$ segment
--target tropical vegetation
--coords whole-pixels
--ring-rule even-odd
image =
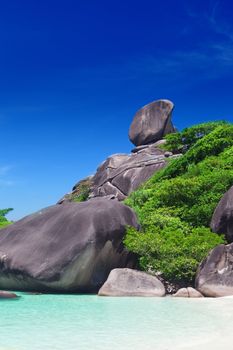
[[[137,213],[141,226],[140,233],[133,228],[128,228],[126,237],[124,242],[128,249],[138,255],[141,268],[146,271],[157,273],[170,282],[182,285],[192,284],[199,264],[205,258],[209,251],[217,245],[225,242],[223,236],[213,233],[209,227],[214,210],[222,196],[233,185],[233,125],[222,121],[202,124],[185,129],[181,132],[168,135],[166,139],[166,144],[162,147],[176,154],[182,154],[181,156],[169,161],[167,167],[158,172],[126,200],[126,204],[132,207]]]

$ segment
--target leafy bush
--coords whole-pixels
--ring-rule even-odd
[[[165,279],[173,283],[181,285],[187,285],[194,282],[195,274],[201,260],[205,258],[209,251],[217,245],[224,242],[223,238],[211,232],[210,229],[204,227],[192,228],[186,224],[182,223],[179,219],[165,216],[157,217],[157,221],[164,222],[163,227],[159,226],[151,226],[143,232],[139,232],[135,229],[130,227],[127,231],[127,235],[124,242],[128,249],[133,252],[139,254],[139,262],[142,269],[148,271],[157,272],[161,272]]]
[[[91,177],[87,177],[87,178],[80,181],[79,182],[74,188],[73,191],[70,196],[71,201],[78,202],[82,202],[87,200],[90,193],[91,188],[92,184]]]
[[[165,140],[166,138],[166,144],[161,146],[166,150],[175,153],[184,153],[188,151],[197,141],[207,135],[218,127],[220,126],[229,125],[224,121],[215,121],[217,122],[202,123],[202,124],[191,126],[193,127],[186,128],[181,132],[174,133],[166,135]]]
[[[8,221],[5,216],[6,215],[12,210],[14,209],[10,208],[7,208],[9,209],[4,209],[0,210],[0,229],[10,224],[12,223]]]
[[[90,193],[90,188],[88,186],[82,185],[84,186],[80,186],[79,191],[79,193],[76,192],[72,197],[72,201],[77,202],[82,202],[87,200]]]
[[[170,164],[163,171],[159,173],[153,178],[154,182],[162,178],[170,178],[178,176],[183,174],[187,171],[188,167],[201,161],[210,156],[215,156],[219,154],[228,147],[233,146],[233,125],[229,124],[223,124],[223,125],[216,127],[212,132],[201,138],[181,157],[170,162]]]
[[[126,200],[126,204],[134,208],[137,213],[142,228],[141,233],[132,228],[128,229],[125,243],[129,250],[138,254],[141,268],[147,270],[160,271],[166,279],[170,281],[192,283],[198,265],[211,249],[216,245],[224,242],[223,238],[211,232],[208,227],[214,210],[222,196],[233,185],[233,125],[221,122],[221,125],[211,124],[209,128],[205,125],[205,134],[195,133],[193,137],[188,139],[189,148],[183,156],[170,162],[166,168],[157,173],[147,182]],[[195,131],[203,129],[195,126]],[[189,135],[188,128],[185,133]]]

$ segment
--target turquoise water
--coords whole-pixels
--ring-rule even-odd
[[[190,349],[204,349],[221,348],[222,341],[231,343],[233,339],[231,335],[233,326],[233,299],[228,298],[210,299],[186,299],[164,298],[107,298],[95,296],[79,295],[39,295],[21,294],[21,298],[17,300],[0,300],[0,350],[107,350],[151,350]],[[211,348],[205,345],[212,343]]]

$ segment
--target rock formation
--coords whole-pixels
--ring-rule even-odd
[[[137,112],[130,127],[129,133],[129,137],[132,143],[138,146],[149,144],[160,140],[167,134],[175,131],[171,121],[171,116],[174,106],[172,102],[168,100],[158,100],[146,105]]]
[[[98,168],[93,180],[91,192],[94,197],[98,196],[113,195],[119,200],[123,200],[156,172],[166,165],[166,159],[162,150],[154,148],[146,149],[141,152],[135,153],[129,156],[127,155],[115,155],[109,158]],[[115,160],[116,158],[119,158],[123,161],[114,166]]]
[[[80,198],[79,196],[84,192],[88,198],[99,197],[111,195],[121,201],[125,199],[131,192],[135,191],[138,187],[152,176],[157,171],[166,166],[168,157],[175,158],[181,155],[174,155],[170,152],[165,151],[160,147],[166,142],[163,138],[168,132],[174,132],[174,128],[171,122],[171,114],[174,106],[173,103],[167,100],[160,100],[151,103],[140,110],[136,115],[130,128],[130,140],[138,146],[132,150],[131,154],[116,154],[109,157],[99,166],[94,176],[81,180],[73,189],[71,193],[66,194],[63,198],[59,200],[58,204]],[[140,142],[135,142],[135,138],[140,140]],[[138,131],[138,136],[133,137]]]
[[[126,268],[119,268],[112,270],[107,280],[104,284],[99,291],[98,295],[103,296],[134,296],[153,297],[163,297],[165,294],[165,289],[162,283],[154,276],[148,274],[144,272],[134,270]]]
[[[210,252],[208,256],[201,264],[197,273],[196,280],[195,284],[197,289],[204,295],[210,297],[219,297],[224,296],[233,295],[233,243],[228,245],[220,245],[215,248]]]
[[[137,152],[132,153],[131,155],[123,154],[116,154],[111,156],[99,166],[95,175],[83,180],[77,184],[70,194],[66,194],[58,203],[59,204],[69,201],[71,201],[78,197],[83,188],[83,182],[88,183],[87,180],[89,181],[89,186],[86,190],[88,193],[87,197],[91,198],[96,197],[102,197],[107,195],[111,195],[121,201],[125,199],[130,193],[137,189],[140,185],[151,177],[157,171],[166,166],[168,157],[174,158],[180,155],[173,155],[151,145]]]
[[[75,292],[96,292],[105,281],[111,270],[116,267],[135,267],[135,257],[126,251],[122,242],[126,225],[137,227],[137,220],[133,211],[128,207],[115,200],[110,200],[99,198],[80,203],[68,203],[64,205],[56,205],[31,215],[1,230],[0,241],[0,288],[16,290]]]
[[[225,234],[226,239],[229,243],[233,242],[233,185],[225,194],[220,201],[217,207],[216,208],[211,221],[211,227],[214,232],[221,234]]]
[[[125,249],[122,242],[127,225],[138,227],[136,216],[132,210],[119,202],[124,199],[157,171],[166,166],[168,157],[175,157],[179,156],[165,151],[160,147],[166,142],[163,138],[167,133],[175,131],[171,121],[171,115],[173,108],[173,103],[167,100],[158,100],[144,107],[137,113],[130,128],[130,138],[136,146],[130,154],[116,154],[111,156],[98,167],[96,174],[80,181],[73,188],[72,192],[64,196],[58,203],[63,205],[56,205],[29,216],[2,230],[0,237],[0,287],[7,289],[39,291],[84,292],[95,292],[101,287],[112,269],[117,268],[135,267],[136,258]],[[122,290],[129,288],[129,294],[143,294],[164,295],[165,291],[161,282],[154,277],[142,273],[125,270],[121,277],[113,273],[122,283]],[[128,286],[131,281],[133,286]]]

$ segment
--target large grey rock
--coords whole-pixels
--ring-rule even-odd
[[[210,252],[208,256],[201,264],[198,270],[196,278],[196,289],[206,296],[211,297],[219,297],[224,296],[233,295],[233,243],[228,245],[220,245],[215,248]]]
[[[224,195],[216,208],[211,221],[211,227],[213,231],[217,233],[224,234],[226,238],[229,243],[233,242],[233,185]]]
[[[129,137],[132,143],[138,146],[147,144],[155,142],[162,139],[166,134],[171,133],[175,131],[171,121],[171,116],[174,106],[172,102],[168,100],[157,100],[145,106],[138,111],[135,116],[129,130]]]
[[[112,270],[107,280],[104,284],[99,291],[98,295],[103,296],[144,296],[144,297],[148,296],[161,297],[165,295],[165,289],[162,283],[154,276],[148,274],[144,272],[134,270],[126,268],[122,269],[118,268],[113,270]]]
[[[118,267],[134,267],[135,259],[124,247],[122,242],[127,224],[138,228],[136,216],[133,211],[128,207],[115,200],[109,200],[99,198],[80,203],[68,203],[64,205],[56,205],[48,208],[26,217],[10,226],[1,230],[0,241],[0,288],[15,290],[72,292],[96,292],[104,282],[112,269]]]

